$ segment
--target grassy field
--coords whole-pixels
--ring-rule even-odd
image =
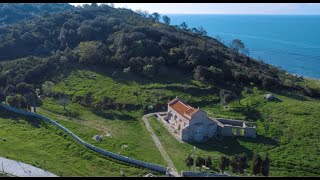
[[[320,116],[320,105],[319,100],[313,100],[309,98],[287,94],[275,94],[278,100],[274,102],[268,102],[263,99],[263,95],[265,92],[255,89],[253,94],[243,94],[243,98],[240,102],[232,102],[227,109],[218,104],[202,108],[213,117],[218,117],[241,118],[256,122],[258,135],[257,139],[245,138],[226,138],[222,141],[212,140],[202,144],[181,144],[172,137],[158,120],[152,119],[150,122],[168,153],[179,170],[187,170],[184,161],[191,152],[193,145],[197,146],[196,155],[205,157],[209,155],[213,157],[215,166],[217,167],[218,159],[222,153],[229,156],[237,153],[246,152],[251,158],[254,153],[258,153],[263,156],[268,152],[270,154],[271,164],[270,174],[273,176],[320,176],[320,157],[319,126],[317,122]],[[246,105],[252,107],[248,109]]]
[[[120,170],[124,171],[125,175],[130,176],[137,176],[144,175],[149,172],[149,170],[133,167],[126,164],[106,157],[92,151],[78,143],[64,132],[53,126],[38,119],[23,117],[10,113],[0,108],[0,156],[24,162],[46,170],[60,176],[120,176]]]
[[[145,161],[166,166],[166,164],[143,123],[142,118],[142,113],[137,111],[132,112],[118,111],[104,111],[105,116],[97,115],[82,106],[75,104],[71,104],[66,108],[78,112],[79,116],[70,120],[67,116],[56,115],[63,111],[63,107],[59,106],[51,99],[46,99],[43,107],[37,112],[57,121],[86,141],[96,146],[112,152]],[[103,137],[104,141],[97,142],[92,139],[94,135],[99,135]]]
[[[84,95],[88,92],[93,92],[94,104],[104,96],[113,97],[119,104],[130,104],[143,106],[161,104],[165,107],[169,100],[177,96],[193,105],[206,111],[210,116],[245,120],[256,122],[257,126],[258,138],[254,139],[242,138],[226,138],[222,141],[214,140],[203,144],[180,144],[161,126],[155,120],[151,122],[178,170],[186,170],[184,161],[194,145],[198,146],[196,153],[203,156],[212,155],[216,166],[221,154],[232,155],[236,153],[246,152],[251,157],[255,152],[263,156],[268,152],[271,159],[271,175],[278,176],[320,176],[319,135],[319,125],[317,121],[320,116],[320,101],[303,96],[278,91],[272,92],[279,99],[273,102],[267,102],[263,99],[263,95],[270,92],[265,92],[253,87],[248,87],[253,90],[253,94],[243,93],[240,102],[236,101],[231,103],[226,107],[222,106],[219,99],[219,92],[216,87],[212,87],[194,80],[181,74],[181,72],[171,71],[168,77],[158,77],[152,81],[135,75],[112,71],[103,71],[89,69],[85,70],[73,69],[66,74],[64,80],[55,85],[54,92],[65,92],[71,95]],[[141,119],[142,111],[122,111],[111,110],[98,112],[73,103],[66,108],[79,116],[71,121],[58,120],[79,135],[84,139],[94,143],[91,138],[95,134],[104,134],[108,132],[112,132],[111,136],[97,145],[111,151],[128,155],[151,162],[164,164],[160,154],[157,150]],[[57,105],[53,99],[46,98],[40,112],[49,116],[58,118],[58,114],[66,115],[62,107]],[[319,83],[314,80],[307,80],[303,82],[317,88]]]

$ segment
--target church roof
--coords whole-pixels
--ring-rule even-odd
[[[187,119],[189,119],[191,118],[187,116],[192,116],[190,115],[197,111],[198,110],[186,104],[177,98],[173,100],[168,103],[171,108],[173,109],[182,116]]]

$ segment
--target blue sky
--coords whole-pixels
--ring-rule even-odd
[[[320,3],[114,3],[115,7],[123,7],[135,10],[141,9],[142,10],[146,10],[150,13],[155,12],[162,14],[264,14],[287,15],[285,14],[294,15],[313,15],[315,14],[320,15]],[[69,3],[75,5],[81,5],[86,3]],[[85,4],[90,4],[89,2]]]

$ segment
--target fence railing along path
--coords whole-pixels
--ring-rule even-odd
[[[146,162],[132,158],[131,158],[114,153],[105,150],[97,147],[91,144],[86,142],[79,137],[68,129],[63,126],[55,121],[54,121],[49,118],[42,115],[27,111],[15,108],[12,107],[2,103],[0,103],[0,106],[7,110],[15,113],[34,117],[39,118],[56,126],[70,135],[81,144],[94,151],[117,160],[141,167],[151,170],[163,173],[166,173],[168,169],[167,167],[162,166]]]

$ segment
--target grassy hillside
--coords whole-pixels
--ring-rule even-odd
[[[170,75],[171,79],[159,78],[153,81],[130,74],[120,72],[113,76],[113,72],[103,73],[97,73],[91,70],[74,70],[62,81],[53,88],[57,92],[62,91],[74,95],[83,95],[87,92],[92,92],[95,102],[103,96],[112,96],[121,104],[140,104],[147,105],[161,102],[166,108],[166,102],[171,98],[177,96],[192,103],[196,108],[198,104],[203,109],[212,117],[221,117],[246,120],[257,123],[258,139],[242,138],[235,139],[226,138],[222,141],[213,140],[204,144],[179,144],[155,119],[150,122],[179,171],[188,169],[183,162],[194,145],[198,147],[196,151],[198,155],[211,155],[216,166],[221,154],[232,155],[238,153],[245,152],[251,157],[253,153],[260,153],[263,157],[267,151],[270,155],[271,161],[271,175],[293,176],[319,175],[319,134],[316,121],[320,115],[318,110],[320,106],[319,101],[305,96],[279,91],[272,92],[279,99],[270,102],[263,99],[263,94],[270,93],[253,87],[248,87],[253,93],[242,92],[241,100],[232,102],[226,108],[220,103],[218,91],[214,87],[192,80],[187,80],[187,77],[179,75]],[[77,112],[80,119],[99,123],[99,128],[116,128],[121,123],[123,131],[136,133],[145,130],[141,120],[142,111],[109,110],[94,114],[94,108],[85,108],[75,104],[70,104],[67,108],[71,111]],[[47,99],[44,103],[43,108],[59,114],[66,114],[61,106],[56,105],[55,100]],[[135,117],[139,125],[134,128],[126,116],[119,116],[122,114]],[[116,142],[118,148],[125,137],[115,134]],[[138,149],[130,155],[136,157],[146,152]],[[126,142],[139,143],[139,139],[130,139]],[[95,126],[88,123],[86,128]],[[110,149],[110,145],[100,145]],[[109,124],[100,124],[103,120]],[[146,141],[150,146],[153,141]],[[89,132],[88,139],[92,136]],[[119,151],[115,147],[113,151]],[[85,132],[81,129],[79,133]],[[138,95],[133,94],[138,91]],[[111,120],[113,117],[117,121]]]
[[[24,162],[46,170],[61,176],[120,176],[120,170],[122,169],[127,176],[137,176],[147,174],[148,170],[133,167],[114,160],[111,160],[88,149],[82,146],[68,135],[55,127],[38,119],[21,117],[8,112],[0,108],[0,135],[1,139],[0,144],[0,156]]]
[[[181,144],[172,137],[162,124],[153,118],[150,122],[160,138],[162,143],[179,170],[188,168],[185,165],[184,160],[191,152],[193,145],[197,146],[196,155],[205,156],[209,155],[213,157],[214,161],[214,165],[217,169],[218,159],[222,153],[229,156],[237,153],[246,152],[251,158],[254,152],[264,156],[267,151],[270,155],[271,163],[270,175],[275,176],[320,176],[319,155],[319,126],[317,122],[320,115],[320,102],[309,98],[284,94],[274,94],[280,99],[276,102],[268,102],[263,99],[263,95],[265,92],[255,89],[253,94],[244,94],[244,98],[239,102],[234,102],[226,109],[217,103],[203,108],[213,117],[220,117],[239,118],[248,117],[256,119],[258,137],[256,139],[246,138],[240,138],[234,139],[230,138],[226,138],[221,141],[215,140],[209,141],[204,144]],[[246,104],[250,106],[250,110],[246,111]],[[247,116],[247,112],[252,113]]]

